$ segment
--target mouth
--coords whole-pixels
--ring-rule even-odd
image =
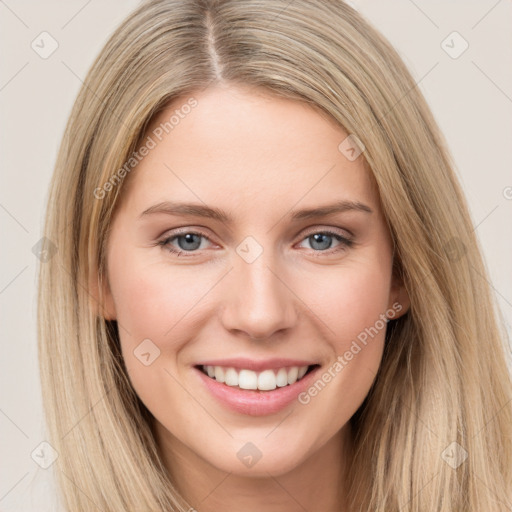
[[[259,371],[244,368],[210,365],[197,365],[194,367],[200,371],[209,378],[228,387],[246,391],[261,392],[268,392],[280,388],[290,386],[300,381],[321,365],[316,364],[311,365],[295,366],[287,366]]]

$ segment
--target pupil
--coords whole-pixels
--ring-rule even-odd
[[[328,249],[331,245],[332,241],[332,237],[330,235],[321,233],[316,233],[318,234],[315,234],[310,237],[311,241],[311,246],[315,249]]]
[[[189,234],[181,235],[178,239],[178,244],[181,249],[186,250],[193,250],[199,248],[200,244],[200,235],[192,233],[187,233]],[[183,239],[185,243],[182,243]]]

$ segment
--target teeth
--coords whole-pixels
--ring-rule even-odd
[[[283,387],[287,385],[288,385],[288,373],[286,369],[285,368],[281,368],[277,373],[276,380],[276,385],[279,387]]]
[[[230,386],[237,386],[239,381],[239,377],[237,372],[232,368],[228,368],[225,373],[225,384],[229,385]]]
[[[288,384],[292,384],[297,381],[298,375],[298,369],[297,367],[293,367],[288,370]]]
[[[220,382],[224,382],[225,381],[224,370],[222,367],[218,366],[217,365],[214,369],[215,373],[214,374],[216,380]]]
[[[231,367],[227,368],[219,366],[209,366],[202,366],[204,372],[210,377],[231,387],[238,387],[242,389],[267,391],[293,384],[304,376],[308,370],[308,366],[283,368],[276,371],[269,369],[259,373],[246,369],[237,370]]]
[[[256,372],[249,370],[243,369],[245,370],[241,370],[238,376],[238,385],[241,389],[245,389],[252,390],[258,389],[258,377]]]
[[[274,371],[269,369],[262,372],[258,375],[257,386],[259,390],[273,390],[277,387],[276,378]]]
[[[299,380],[304,376],[307,371],[308,367],[306,366],[302,366],[304,367],[300,367],[298,371],[298,380]]]

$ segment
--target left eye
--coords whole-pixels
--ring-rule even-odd
[[[193,253],[205,248],[202,244],[203,241],[210,241],[208,237],[198,232],[185,232],[181,234],[171,236],[159,242],[158,245],[165,247],[171,252],[180,255],[184,253]],[[310,234],[301,241],[301,244],[308,241],[313,252],[327,252],[330,248],[335,252],[351,246],[352,242],[348,239],[336,233],[323,231]]]
[[[303,241],[308,241],[312,249],[317,252],[323,252],[327,250],[332,248],[333,242],[334,240],[338,243],[335,247],[335,251],[346,246],[350,246],[351,242],[347,239],[338,234],[330,232],[317,232],[307,236]]]

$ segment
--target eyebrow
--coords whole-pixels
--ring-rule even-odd
[[[173,202],[169,201],[165,201],[154,205],[143,211],[139,218],[143,218],[144,216],[157,213],[180,216],[189,215],[214,219],[227,224],[231,224],[233,219],[224,211],[220,209],[202,204]],[[358,211],[371,214],[374,211],[368,206],[358,201],[341,200],[336,202],[318,207],[292,211],[287,214],[291,220],[295,221],[327,216],[348,211]]]

